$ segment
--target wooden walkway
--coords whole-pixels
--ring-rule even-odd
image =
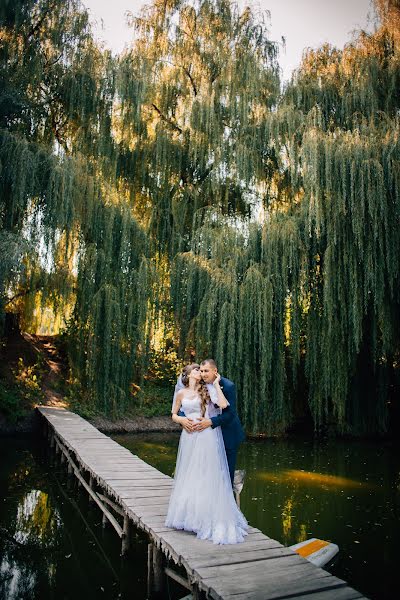
[[[103,522],[109,521],[122,539],[122,553],[128,550],[132,525],[145,532],[149,538],[149,595],[154,592],[163,598],[163,581],[166,575],[178,581],[190,591],[194,599],[204,597],[219,600],[276,600],[280,599],[313,600],[348,600],[364,598],[361,594],[348,586],[346,582],[315,566],[288,548],[264,534],[259,529],[251,527],[245,542],[235,545],[215,545],[208,541],[198,540],[194,534],[168,529],[164,524],[173,480],[160,472],[99,431],[78,415],[62,409],[41,407],[37,409],[42,416],[49,442],[65,463],[69,473],[74,474],[103,512]],[[173,569],[173,565],[180,566],[180,574]]]

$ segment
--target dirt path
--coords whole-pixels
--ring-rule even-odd
[[[41,380],[41,388],[44,395],[42,405],[64,408],[70,408],[61,393],[56,390],[68,375],[66,361],[60,354],[54,337],[37,335],[22,332],[14,335],[7,340],[7,346],[4,358],[9,373],[17,367],[19,358],[23,358],[25,364],[29,366],[36,364],[41,356],[44,373]],[[173,422],[169,416],[144,417],[138,416],[133,419],[122,418],[114,420],[99,416],[89,420],[95,427],[106,433],[129,433],[157,431],[180,431],[180,427]],[[0,415],[0,433],[30,432],[34,427],[34,411],[26,417],[14,425],[9,423]]]
[[[41,382],[41,387],[45,397],[43,404],[47,405],[67,408],[68,404],[64,400],[62,395],[53,388],[66,376],[66,371],[64,363],[54,342],[54,338],[51,336],[32,335],[24,332],[22,336],[43,358],[48,371],[44,375]]]

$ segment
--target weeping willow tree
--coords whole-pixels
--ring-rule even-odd
[[[277,43],[272,43],[262,17],[227,0],[155,0],[131,21],[134,36],[130,48],[115,59],[93,43],[87,15],[77,1],[29,0],[3,3],[0,13],[0,79],[0,247],[5,256],[0,272],[1,310],[20,310],[28,324],[39,299],[68,317],[69,354],[74,378],[104,412],[122,412],[129,402],[129,385],[146,374],[149,351],[157,338],[166,347],[167,328],[181,357],[214,355],[222,372],[238,384],[240,412],[248,431],[285,432],[299,417],[310,415],[318,432],[328,425],[343,433],[386,432],[394,412],[399,359],[399,13],[396,1],[376,2],[381,24],[373,34],[362,33],[341,51],[328,46],[307,53],[289,85],[280,92]]]
[[[264,188],[258,182],[268,179],[274,159],[263,142],[263,123],[279,94],[278,45],[269,39],[266,24],[248,8],[241,12],[236,5],[226,0],[192,2],[179,0],[157,0],[144,8],[139,16],[130,18],[134,36],[132,46],[119,59],[117,82],[118,98],[113,122],[118,134],[117,176],[127,185],[135,214],[145,226],[148,232],[157,276],[152,316],[153,338],[158,335],[166,346],[180,336],[182,352],[184,339],[175,323],[171,328],[172,303],[169,293],[170,262],[177,252],[188,250],[194,233],[210,205],[224,215],[249,217]]]
[[[213,206],[225,214],[249,215],[259,195],[258,182],[268,178],[268,168],[272,159],[263,141],[263,124],[279,93],[277,44],[270,41],[265,24],[247,8],[242,12],[228,0],[210,0],[195,2],[176,0],[157,0],[144,8],[140,16],[132,19],[134,41],[131,48],[120,59],[117,82],[119,103],[115,116],[115,123],[120,133],[118,175],[128,181],[137,211],[146,218],[155,250],[173,256],[178,251],[188,248],[193,225],[193,215],[206,207]]]
[[[310,411],[316,431],[332,424],[337,431],[356,434],[387,431],[398,385],[399,340],[399,260],[400,256],[399,151],[399,66],[398,10],[394,3],[380,5],[381,25],[374,34],[362,33],[342,51],[327,46],[306,53],[301,66],[284,92],[275,111],[268,111],[262,125],[264,143],[259,152],[276,160],[264,197],[261,223],[224,219],[213,209],[193,237],[190,249],[177,255],[174,264],[172,285],[174,304],[184,347],[196,346],[202,354],[214,355],[223,371],[238,383],[242,416],[247,427],[254,431],[283,432],[303,413]]]
[[[19,310],[23,315],[23,325],[29,327],[34,309],[38,302],[70,316],[67,327],[72,378],[77,378],[90,398],[94,398],[105,413],[123,411],[129,400],[129,386],[137,371],[142,372],[147,350],[145,323],[149,284],[148,247],[145,233],[134,217],[125,194],[119,193],[115,175],[114,143],[111,127],[115,82],[115,65],[109,53],[101,51],[93,42],[86,12],[77,1],[30,0],[3,4],[0,16],[1,39],[0,147],[0,245],[4,259],[0,275],[1,310]]]

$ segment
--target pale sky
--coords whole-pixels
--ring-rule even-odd
[[[299,65],[303,49],[307,47],[316,48],[326,41],[340,48],[347,42],[351,40],[353,31],[359,29],[372,29],[371,20],[373,16],[373,8],[370,0],[259,0],[255,2],[247,2],[240,0],[240,6],[251,4],[262,11],[269,10],[271,14],[270,27],[271,39],[278,41],[285,36],[286,48],[281,51],[279,60],[283,73],[283,78],[288,79],[293,69]],[[115,53],[120,52],[133,36],[126,23],[126,10],[136,15],[146,2],[142,0],[81,0],[89,10],[93,21],[95,34]]]

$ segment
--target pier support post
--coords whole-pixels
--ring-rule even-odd
[[[52,431],[48,425],[47,437],[48,435],[48,450],[49,460],[50,464],[53,464],[55,456],[55,444],[54,435]]]
[[[199,589],[197,585],[193,585],[192,590],[192,596],[193,600],[200,600],[201,596],[200,590]]]
[[[94,487],[94,479],[92,475],[90,475],[89,482],[89,486],[93,491]],[[91,495],[89,493],[89,503],[95,502],[94,501]]]
[[[154,592],[161,595],[163,591],[164,585],[163,556],[161,550],[157,546],[153,545],[153,584]]]
[[[150,599],[151,597],[152,591],[153,569],[152,567],[153,563],[153,544],[149,542],[148,546],[148,550],[147,581],[147,598]]]
[[[148,546],[148,598],[163,598],[165,577],[163,567],[163,555],[160,549],[153,544],[151,542]]]
[[[125,556],[128,551],[130,547],[131,529],[131,523],[129,518],[127,514],[125,514],[124,517],[122,539],[121,556]]]

